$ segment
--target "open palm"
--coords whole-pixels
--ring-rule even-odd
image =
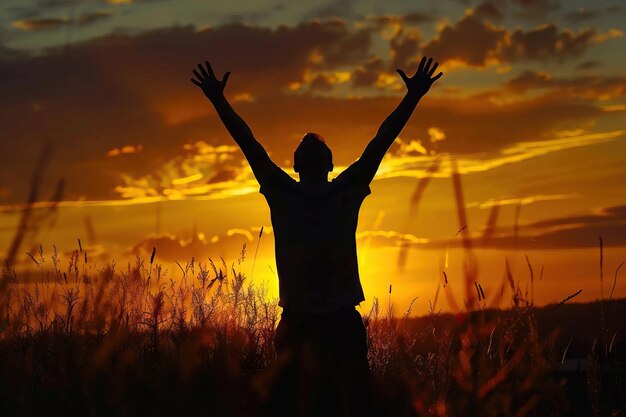
[[[440,78],[444,74],[440,71],[434,78],[433,75],[438,66],[438,61],[431,67],[433,59],[429,58],[427,62],[425,55],[421,61],[415,75],[411,77],[408,77],[401,68],[396,70],[400,75],[405,83],[409,92],[415,93],[421,96],[425,95],[429,90],[433,83]]]
[[[195,69],[192,71],[196,78],[191,78],[192,83],[201,88],[206,96],[209,100],[214,100],[222,95],[228,79],[230,75],[230,72],[226,72],[221,80],[217,79],[208,61],[205,61],[206,69],[202,64],[198,64],[199,71]]]

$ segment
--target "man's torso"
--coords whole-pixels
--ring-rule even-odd
[[[364,300],[363,291],[359,279],[355,236],[359,209],[364,198],[370,193],[368,185],[348,185],[340,181],[332,181],[316,189],[307,188],[300,183],[293,181],[260,188],[270,207],[275,239],[276,260],[279,278],[280,304],[283,308],[302,311],[317,312],[326,312],[357,304]]]

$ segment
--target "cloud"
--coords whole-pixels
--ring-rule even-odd
[[[504,13],[503,9],[505,5],[503,0],[485,0],[475,6],[474,10],[474,14],[482,18],[494,20],[499,20],[504,17]]]
[[[27,190],[33,158],[47,142],[57,145],[50,169],[67,182],[66,198],[74,200],[102,200],[124,198],[221,198],[259,190],[241,154],[204,96],[189,81],[192,67],[205,57],[213,61],[215,72],[233,71],[226,93],[275,161],[289,170],[294,147],[306,131],[317,131],[329,139],[339,168],[354,161],[401,98],[397,95],[373,95],[403,86],[398,76],[385,70],[388,64],[370,51],[374,27],[351,27],[343,22],[334,20],[271,28],[235,24],[198,30],[189,26],[148,31],[140,34],[113,34],[34,56],[24,55],[0,59],[1,124],[9,140],[0,142],[0,184],[10,184],[13,192],[2,194],[5,203],[17,203],[24,199],[18,190]],[[508,148],[516,151],[496,163],[511,163],[572,144],[580,147],[597,141],[572,137],[562,143],[558,132],[585,129],[609,114],[592,99],[573,100],[566,93],[514,97],[494,91],[467,96],[437,97],[437,84],[402,134],[402,140],[422,157],[433,152],[450,153],[467,158],[467,163],[483,170],[497,165],[492,158]],[[396,159],[381,175],[413,175],[420,165],[408,154]],[[351,85],[365,89],[378,86],[361,97],[348,90]],[[41,187],[50,190],[56,185],[50,181]],[[541,88],[546,91],[559,92],[559,88]],[[432,141],[433,134],[446,140]],[[495,26],[485,26],[499,34]],[[603,134],[585,131],[583,135]]]
[[[601,15],[600,11],[581,8],[573,11],[567,12],[565,15],[565,19],[572,23],[579,23],[594,19]]]
[[[431,13],[416,11],[414,11],[399,15],[386,14],[378,15],[369,15],[366,19],[368,23],[381,30],[392,28],[397,30],[419,24],[437,22],[437,16]]]
[[[499,45],[506,39],[507,31],[489,23],[484,22],[477,16],[473,14],[467,14],[453,25],[446,25],[442,27],[436,38],[426,43],[423,48],[423,53],[428,56],[435,56],[440,62],[451,61],[459,61],[471,66],[482,66],[497,59]]]
[[[352,80],[354,87],[370,87],[374,86],[380,75],[383,71],[384,67],[384,63],[382,59],[378,57],[373,57],[364,64],[356,68],[353,75]]]
[[[556,218],[520,225],[518,237],[514,235],[512,226],[494,228],[486,239],[478,229],[473,234],[470,226],[472,246],[478,248],[539,250],[544,249],[569,249],[598,247],[601,236],[605,247],[626,247],[626,205],[607,207],[598,213]],[[376,237],[370,243],[377,246],[385,246],[398,247],[409,245],[421,248],[444,248],[463,247],[463,242],[460,237],[438,240],[431,240],[395,231],[363,231],[356,235],[360,238]]]
[[[584,61],[577,65],[575,69],[584,70],[588,70],[597,68],[603,65],[603,63],[599,61],[593,60],[587,60],[589,61]]]
[[[239,257],[245,244],[248,248],[259,236],[260,227],[254,227],[250,229],[231,229],[222,234],[210,236],[195,230],[190,238],[184,238],[171,234],[149,235],[129,248],[127,254],[144,257],[150,256],[153,248],[156,248],[156,264],[163,261],[183,263],[189,261],[193,258],[197,261],[204,260],[211,258],[219,265],[219,258],[235,258]],[[272,235],[272,227],[263,227],[263,235]]]
[[[70,26],[74,25],[83,26],[88,25],[107,18],[111,16],[111,13],[107,11],[96,11],[88,13],[83,13],[74,19],[70,19],[62,17],[37,18],[23,19],[17,20],[12,23],[12,27],[25,31],[39,31],[54,30],[64,26]]]
[[[114,148],[106,152],[106,156],[113,157],[125,154],[131,154],[141,152],[143,148],[143,145],[126,145],[119,148]]]
[[[76,20],[76,24],[81,25],[87,25],[107,18],[111,16],[111,13],[107,11],[96,11],[94,12],[81,14]]]
[[[307,20],[319,18],[323,19],[332,18],[351,18],[355,17],[355,7],[357,3],[356,0],[332,0],[330,3],[314,9],[306,13],[303,20]]]
[[[418,58],[420,36],[417,31],[410,31],[401,29],[391,39],[389,45],[392,58],[389,68],[393,72],[397,68],[407,68],[420,58]]]
[[[559,0],[512,0],[512,4],[516,6],[519,12],[519,16],[533,19],[542,18],[552,12],[559,10],[561,5]]]
[[[5,137],[18,138],[21,145],[16,147],[11,140],[0,143],[0,182],[18,190],[26,190],[33,157],[48,142],[56,145],[51,169],[68,180],[67,199],[97,199],[116,198],[120,195],[115,190],[123,177],[141,178],[177,155],[185,155],[181,150],[184,144],[202,140],[213,145],[231,142],[209,104],[189,79],[197,62],[210,58],[220,76],[227,69],[233,71],[227,93],[237,104],[268,117],[257,103],[267,97],[283,97],[293,82],[304,82],[305,75],[313,71],[332,72],[334,68],[365,62],[370,58],[370,28],[352,29],[342,21],[304,23],[296,26],[281,26],[275,29],[236,24],[197,30],[192,27],[176,27],[131,34],[117,33],[34,55],[3,53],[0,62],[0,105],[3,109],[0,119]],[[144,146],[141,152],[110,159],[103,156],[112,149],[119,149],[129,144]],[[22,199],[18,191],[11,198]],[[237,160],[231,168],[240,169]],[[285,113],[283,108],[273,115]],[[45,189],[54,185],[42,184]]]
[[[520,226],[520,237],[517,239],[509,234],[501,234],[496,236],[487,244],[491,247],[512,248],[518,247],[538,249],[561,248],[575,248],[598,247],[600,235],[605,246],[616,247],[626,246],[626,205],[606,207],[599,213],[549,219]]]
[[[455,160],[460,174],[468,174],[489,171],[506,165],[518,163],[537,157],[568,149],[600,144],[615,140],[619,138],[624,138],[626,131],[621,130],[591,134],[575,132],[565,137],[539,141],[525,142],[510,145],[488,154],[467,154],[455,156]],[[429,154],[426,148],[420,149],[425,142],[410,141],[407,145],[406,141],[398,141],[383,161],[376,178],[412,177],[421,178],[425,176],[428,168],[437,156]],[[438,172],[432,176],[441,178],[450,177],[453,171],[449,161],[445,160],[440,165]]]
[[[499,206],[518,205],[522,206],[544,201],[555,201],[573,198],[577,196],[574,194],[554,194],[548,195],[539,194],[535,195],[531,195],[523,197],[508,197],[492,198],[486,201],[478,201],[467,203],[465,208],[470,208],[477,207],[483,209],[489,209],[496,205]]]
[[[13,27],[21,30],[28,31],[53,30],[63,26],[69,23],[69,20],[65,18],[34,18],[30,19],[22,19],[11,22]]]
[[[197,196],[210,196],[214,198],[221,198],[253,192],[258,190],[258,186],[248,165],[243,163],[239,155],[239,149],[235,146],[222,145],[216,147],[201,141],[192,144],[186,144],[184,148],[186,152],[171,159],[148,174],[140,176],[122,175],[123,183],[114,189],[123,198],[145,199],[155,197],[165,197],[171,199],[178,199]]]
[[[495,20],[503,19],[505,16],[519,19],[520,18],[536,21],[540,19],[545,19],[548,14],[558,11],[561,7],[559,0],[483,0],[477,3],[472,0],[460,0],[460,2],[466,5],[472,5],[473,12],[477,15],[484,18]]]
[[[556,60],[563,60],[581,55],[593,44],[598,42],[597,33],[595,29],[586,29],[576,33],[569,30],[560,30],[553,24],[548,24],[526,31],[518,29],[511,33],[507,41],[501,50],[499,54],[502,60],[510,62],[535,60],[539,61]]]
[[[576,32],[567,29],[561,30],[553,24],[545,24],[529,30],[517,29],[511,32],[506,29],[484,21],[476,13],[469,13],[454,24],[447,24],[442,27],[436,37],[428,42],[423,47],[424,55],[437,57],[439,61],[457,63],[477,67],[519,62],[538,61],[562,61],[583,55],[592,45],[623,36],[622,32],[614,29],[604,33],[599,33],[593,28],[586,29]]]
[[[618,76],[602,76],[553,77],[546,73],[531,71],[527,71],[507,81],[504,86],[511,91],[518,93],[522,93],[531,90],[543,89],[552,91],[552,94],[556,94],[572,98],[584,98],[594,100],[606,100],[624,98],[626,97],[626,77]]]

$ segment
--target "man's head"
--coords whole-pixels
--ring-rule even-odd
[[[330,149],[326,144],[324,139],[320,134],[309,132],[303,138],[301,142],[298,146],[294,154],[294,169],[301,177],[322,178],[327,178],[327,174],[333,170],[332,153]]]

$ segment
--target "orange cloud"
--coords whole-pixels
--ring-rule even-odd
[[[105,11],[94,11],[96,12],[85,13],[80,15],[74,19],[70,19],[62,17],[36,18],[26,19],[22,19],[12,22],[12,27],[25,31],[37,31],[54,30],[67,25],[75,25],[82,26],[91,24],[109,17],[112,13]]]
[[[51,30],[56,29],[70,22],[64,18],[35,18],[33,19],[23,19],[14,21],[11,25],[15,28],[26,31]]]
[[[124,154],[131,154],[141,152],[144,146],[140,145],[125,145],[125,146],[118,148],[114,148],[106,152],[106,156],[112,157],[117,156]]]

